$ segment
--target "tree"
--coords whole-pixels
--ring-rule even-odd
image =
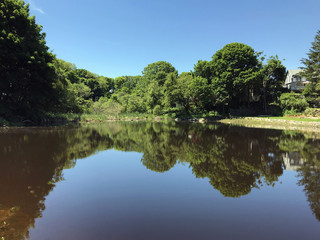
[[[210,63],[211,70],[213,68],[211,83],[216,98],[221,105],[228,105],[233,108],[243,105],[248,105],[251,100],[252,95],[254,95],[259,83],[259,72],[262,66],[260,61],[258,59],[259,53],[255,52],[251,47],[241,43],[230,43],[225,46],[214,54]]]
[[[281,95],[285,78],[286,73],[286,69],[278,58],[278,56],[271,56],[266,65],[265,64],[262,70],[262,95],[263,107],[266,112],[267,110],[267,106],[271,103],[279,100],[280,95]]]
[[[159,85],[159,86],[163,86],[164,83],[168,74],[174,72],[178,73],[176,72],[175,68],[169,63],[164,61],[157,61],[159,62],[152,63],[145,67],[142,73],[146,81],[149,82],[153,80],[157,81]]]
[[[204,110],[209,108],[211,104],[210,99],[211,90],[209,85],[207,79],[200,77],[194,77],[189,84],[189,92],[192,99],[192,102],[194,102],[195,106],[200,108],[200,109]]]
[[[213,68],[212,70],[210,62],[206,61],[199,60],[195,66],[194,67],[194,74],[195,76],[199,76],[203,78],[206,78],[209,82],[210,85],[211,83],[212,76],[213,72]]]
[[[42,27],[36,24],[34,16],[29,17],[29,6],[20,0],[2,0],[0,4],[0,80],[0,114],[6,117],[14,116],[18,115],[31,118],[44,111],[58,108],[56,98],[57,91],[55,73],[53,67],[54,56],[46,45],[45,35],[42,31]]]
[[[120,77],[116,77],[114,80],[114,89],[116,92],[119,91],[130,93],[133,91],[137,84],[141,79],[141,76],[122,76]]]
[[[180,74],[177,80],[177,90],[176,94],[177,94],[178,103],[182,105],[183,106],[185,110],[189,110],[190,105],[190,101],[191,97],[190,96],[189,85],[191,82],[193,78],[192,74],[188,72],[184,72]]]
[[[164,84],[164,90],[163,88],[164,94],[164,106],[168,109],[175,106],[173,105],[178,102],[178,98],[177,93],[178,95],[177,86],[177,76],[175,73],[171,73],[167,75],[166,80]]]
[[[145,97],[146,105],[147,109],[149,110],[153,109],[156,105],[161,105],[162,101],[163,94],[162,93],[161,88],[158,83],[157,81],[153,81],[148,85]]]
[[[79,101],[77,101],[78,92],[75,91],[74,86],[80,82],[75,79],[75,75],[71,73],[74,73],[76,69],[75,65],[67,62],[63,60],[55,58],[54,62],[54,66],[55,74],[58,83],[63,83],[58,86],[59,91],[59,95],[57,97],[57,101],[59,101],[59,107],[60,105],[59,111],[62,112],[82,112],[82,106],[81,106]]]
[[[307,97],[308,101],[314,106],[316,107],[320,107],[320,29],[316,34],[314,42],[312,42],[312,46],[307,54],[309,58],[304,58],[300,61],[305,65],[301,68],[304,70],[301,74],[302,76],[307,77],[305,78],[311,82],[307,85],[304,91],[304,93]]]
[[[88,78],[85,82],[87,86],[91,89],[92,93],[92,97],[93,101],[97,101],[100,97],[110,97],[111,93],[111,91],[113,88],[113,79],[101,76],[99,76],[92,78]]]

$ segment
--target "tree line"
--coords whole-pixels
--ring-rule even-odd
[[[281,97],[286,70],[278,56],[272,56],[267,59],[261,53],[256,51],[251,47],[242,43],[231,43],[214,53],[210,61],[199,60],[192,71],[180,73],[168,62],[160,61],[152,63],[145,67],[140,76],[124,76],[113,78],[98,75],[84,69],[79,69],[73,64],[57,58],[46,45],[45,36],[40,25],[36,24],[34,16],[29,15],[29,5],[20,0],[3,0],[0,6],[0,79],[0,117],[7,119],[31,119],[35,122],[48,113],[91,113],[112,114],[122,112],[150,113],[155,115],[168,114],[172,116],[195,113],[229,114],[239,110],[241,114],[274,113],[282,109],[297,108],[287,104],[294,102],[301,97],[291,94]],[[305,92],[306,98],[302,95],[303,110],[310,104],[316,105],[318,101],[319,65],[316,72],[309,70],[309,60],[305,59],[306,72],[312,81]],[[319,43],[316,47],[318,51],[315,55],[319,58]],[[309,54],[310,58],[315,54]]]

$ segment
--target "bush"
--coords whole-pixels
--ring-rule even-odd
[[[304,113],[304,115],[312,117],[320,117],[320,108],[307,108]]]
[[[161,107],[158,105],[156,105],[153,110],[153,114],[158,115],[162,114],[161,113]]]
[[[293,114],[296,113],[300,113],[304,111],[309,105],[306,100],[303,94],[291,92],[289,93],[283,93],[280,97],[280,105],[284,112]]]
[[[3,118],[1,116],[0,118],[0,127],[3,126],[8,126],[9,124],[9,122]]]
[[[95,114],[115,115],[118,115],[122,110],[122,108],[120,104],[116,102],[112,101],[107,101],[107,99],[103,98],[103,97],[99,99],[99,101],[93,103],[91,107],[91,112]]]

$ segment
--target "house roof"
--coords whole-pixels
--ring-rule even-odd
[[[285,80],[285,84],[289,84],[292,83],[292,77],[293,75],[297,75],[304,70],[300,69],[290,69],[288,70],[287,71],[287,75]],[[302,81],[306,81],[306,79],[304,78],[301,79]]]

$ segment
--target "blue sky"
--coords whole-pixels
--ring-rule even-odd
[[[37,23],[43,25],[43,30],[47,35],[47,44],[57,57],[73,63],[79,68],[84,68],[92,72],[109,77],[115,77],[125,75],[140,75],[144,67],[153,62],[162,60],[170,62],[180,73],[191,71],[198,60],[210,60],[213,54],[227,44],[233,42],[242,42],[252,47],[257,51],[262,51],[268,56],[277,54],[280,59],[286,59],[283,63],[288,69],[301,67],[300,61],[308,51],[316,33],[320,28],[320,0],[314,0],[219,0],[163,0],[159,1],[143,0],[25,0],[30,4],[31,14],[36,16]]]

